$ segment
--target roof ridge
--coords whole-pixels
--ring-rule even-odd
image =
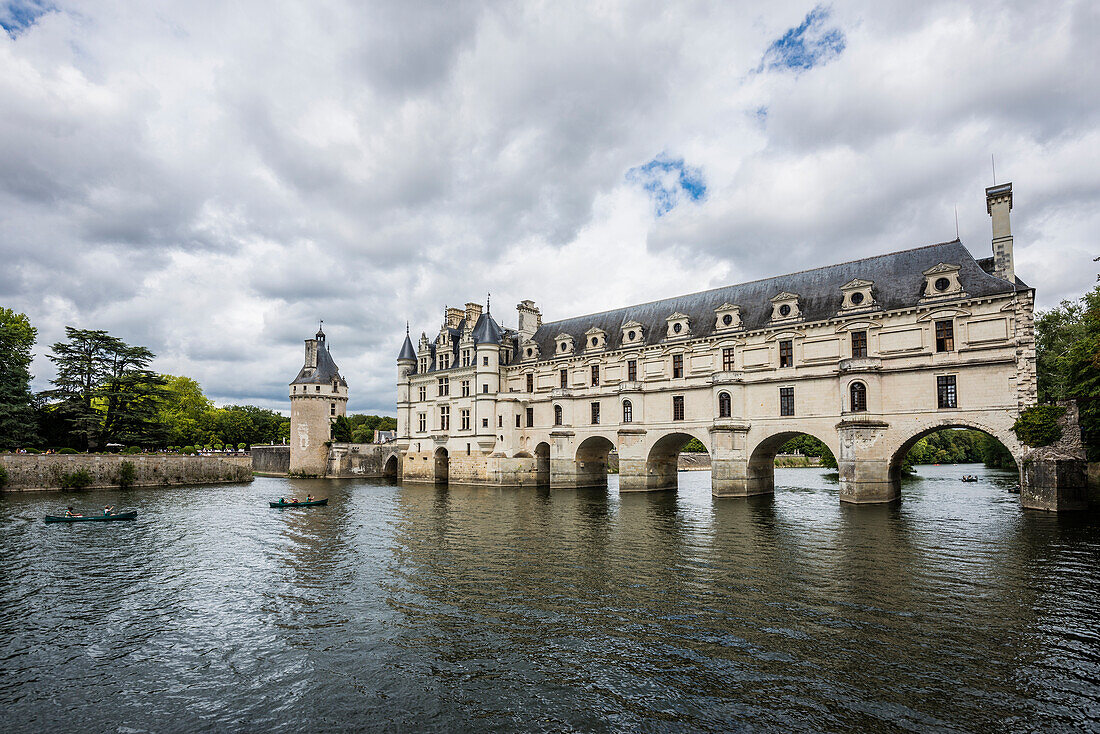
[[[774,275],[715,287],[684,294],[677,295],[581,315],[545,322],[540,325],[540,329],[553,324],[571,320],[599,316],[617,311],[643,307],[665,301],[691,297],[728,288],[753,284],[775,279],[794,276],[813,271],[822,270],[849,265],[855,263],[874,260],[899,254],[934,248],[958,243],[962,245],[961,239],[957,238],[953,240],[924,245],[862,258],[857,258],[841,262]]]

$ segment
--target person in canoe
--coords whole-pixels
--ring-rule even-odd
[[[312,494],[307,494],[306,502],[313,502],[314,498]]]
[[[297,497],[292,497],[294,498],[291,498],[290,504],[299,504],[299,501]]]
[[[105,506],[103,510],[103,515],[105,516],[109,516],[111,515],[113,510],[113,506]]]
[[[83,515],[79,513],[75,513],[72,507],[67,507],[64,517],[82,517]]]

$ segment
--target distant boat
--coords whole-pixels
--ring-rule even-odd
[[[979,482],[978,477],[971,475],[964,475],[961,479],[962,482]]]
[[[303,507],[318,506],[322,506],[327,505],[328,498],[316,500],[309,502],[302,501],[294,503],[295,502],[269,502],[271,508]]]
[[[82,522],[88,521],[93,522],[98,522],[122,520],[135,520],[137,516],[137,511],[123,513],[103,514],[96,515],[92,514],[81,516],[45,516],[45,523],[51,523]]]

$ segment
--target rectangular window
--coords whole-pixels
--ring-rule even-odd
[[[440,430],[445,431],[449,430],[450,408],[446,405],[440,406]]]
[[[488,428],[489,426],[489,419],[487,418],[483,418],[482,421],[482,428]]]
[[[953,374],[948,376],[937,376],[937,385],[938,407],[942,409],[947,408],[957,408],[957,397],[956,378]]]
[[[723,348],[722,353],[722,367],[724,371],[735,371],[735,348]]]
[[[440,356],[440,369],[448,369],[450,366],[450,354],[444,354]]]
[[[591,423],[594,425],[599,424],[600,420],[600,406],[599,402],[592,402],[591,405]]]
[[[792,340],[781,340],[779,343],[779,365],[781,368],[793,366],[793,344]]]
[[[470,430],[470,409],[462,409],[460,413],[461,419],[461,430],[465,431]]]
[[[568,387],[568,369],[560,369],[560,387],[564,389]]]
[[[503,416],[501,415],[499,416],[498,417],[498,427],[502,427],[503,423]]]
[[[949,352],[954,350],[953,320],[944,320],[935,322],[935,330],[936,352]]]
[[[336,414],[336,404],[332,403],[330,407],[330,416],[335,416]]]
[[[867,356],[867,331],[853,331],[851,335],[852,358],[862,358]]]
[[[592,386],[599,386],[599,365],[591,365],[591,382]]]
[[[462,380],[461,384],[462,390],[462,396],[470,396],[470,380]]]
[[[673,420],[677,421],[681,421],[685,419],[684,396],[673,396]]]
[[[471,358],[469,350],[463,350],[462,355],[462,366],[466,367],[470,366]]]
[[[534,392],[534,375],[530,373],[526,375],[526,392],[530,393]]]
[[[637,364],[636,360],[629,360],[627,363],[627,379],[630,381],[637,381]]]
[[[683,378],[683,355],[672,355],[672,373],[673,378]]]
[[[483,356],[483,361],[482,359],[483,366],[489,366],[489,357],[487,356]]]
[[[449,395],[449,378],[438,378],[438,396],[444,396]]]
[[[528,407],[526,410],[526,426],[529,428],[533,427],[534,423],[534,412],[532,407]]]
[[[515,424],[516,428],[521,428],[521,416],[520,414],[516,414],[515,419]]]
[[[419,389],[419,400],[423,402],[427,400],[427,387],[422,385]]]
[[[426,413],[418,413],[418,429],[420,433],[426,432]]]
[[[487,393],[489,392],[489,388],[488,384],[483,384],[482,387],[482,393]]]
[[[795,414],[794,405],[794,387],[784,387],[780,389],[780,416],[792,416]]]

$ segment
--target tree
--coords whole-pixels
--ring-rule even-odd
[[[35,442],[37,422],[34,407],[35,398],[29,386],[32,378],[29,370],[33,357],[31,352],[37,336],[37,329],[32,326],[26,315],[0,306],[0,449],[8,449]]]
[[[352,427],[350,422],[346,416],[337,416],[332,424],[331,435],[333,441],[343,443],[348,443],[352,442]]]
[[[66,426],[70,440],[86,450],[91,446],[102,447],[111,442],[152,445],[163,443],[165,436],[158,414],[164,383],[164,379],[146,368],[155,355],[145,347],[132,346],[102,330],[86,330],[66,327],[66,341],[53,344],[50,359],[56,365],[57,375],[52,382],[54,389],[44,392],[43,397],[55,401],[52,408]]]
[[[199,383],[191,378],[171,375],[160,375],[165,382],[158,408],[158,420],[162,423],[167,434],[167,441],[174,444],[185,445],[204,442],[210,439],[209,428],[215,408],[212,400],[205,396]]]

